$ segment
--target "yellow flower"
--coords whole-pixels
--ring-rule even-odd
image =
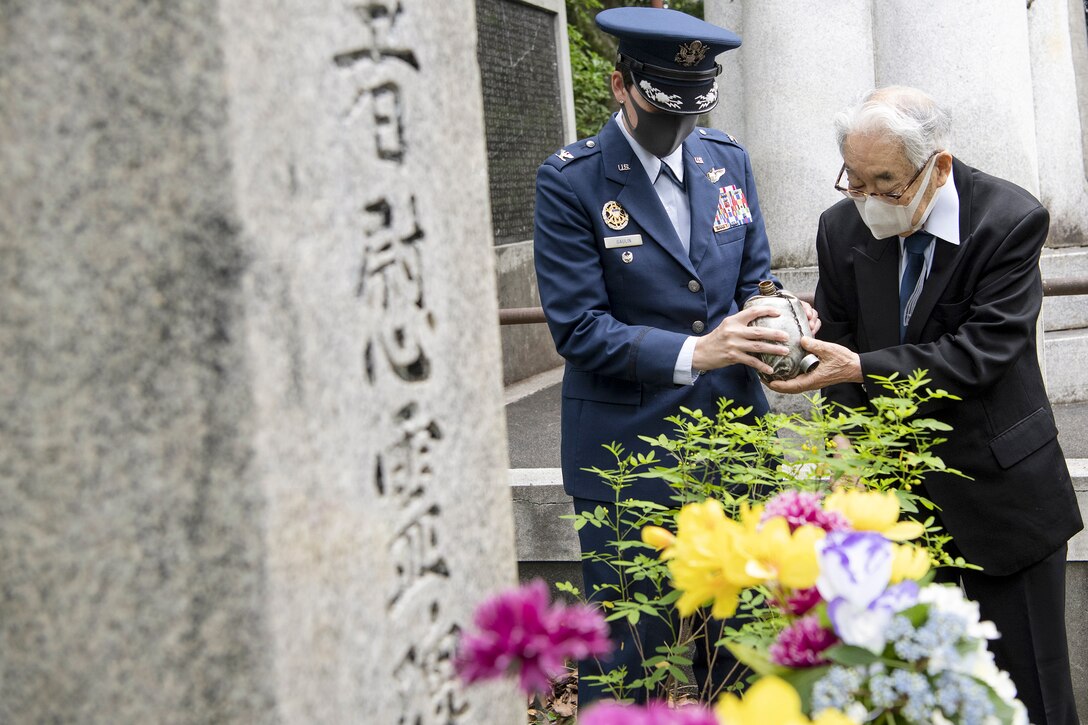
[[[859,725],[856,721],[839,710],[829,708],[821,711],[813,721],[813,725]]]
[[[877,532],[894,541],[904,541],[921,536],[924,532],[923,525],[914,521],[899,521],[900,506],[896,494],[892,491],[883,492],[855,490],[839,490],[828,496],[824,502],[824,510],[841,512],[856,530]]]
[[[733,694],[722,695],[714,711],[720,725],[856,725],[853,720],[836,710],[824,710],[813,722],[801,711],[801,700],[796,691],[782,679],[774,676],[766,676],[757,681],[740,700]]]
[[[808,525],[801,526],[791,533],[789,524],[785,518],[779,516],[773,517],[757,528],[750,525],[753,520],[758,521],[761,508],[757,507],[754,512],[742,511],[742,518],[746,525],[746,536],[744,542],[744,553],[747,557],[746,573],[763,581],[777,581],[787,588],[800,589],[814,586],[819,572],[815,543],[827,534],[819,527]]]
[[[661,557],[670,560],[668,565],[673,586],[682,593],[676,604],[681,616],[688,616],[707,603],[713,602],[712,615],[718,618],[726,618],[735,612],[740,591],[760,581],[745,573],[745,560],[740,553],[739,541],[744,537],[741,525],[725,516],[721,503],[711,498],[701,503],[688,504],[682,508],[677,517],[677,532],[675,539]]]
[[[642,528],[641,537],[643,542],[660,550],[666,550],[675,542],[676,538],[671,532],[662,527],[649,525]]]
[[[894,584],[907,579],[916,580],[920,579],[929,571],[931,564],[929,553],[926,549],[910,544],[894,545],[892,569],[890,583]]]

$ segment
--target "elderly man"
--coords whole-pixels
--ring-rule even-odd
[[[967,473],[973,481],[936,473],[926,478],[923,493],[940,507],[940,518],[957,551],[983,570],[950,572],[1003,636],[991,645],[998,665],[1010,673],[1035,725],[1077,722],[1068,662],[1064,612],[1066,541],[1083,526],[1036,356],[1036,322],[1043,297],[1038,262],[1048,232],[1049,212],[1025,190],[968,166],[949,153],[950,115],[922,91],[903,87],[877,89],[834,119],[843,165],[835,186],[847,197],[823,213],[816,233],[820,275],[814,303],[824,323],[818,340],[805,338],[803,346],[822,360],[811,374],[769,386],[786,393],[823,388],[828,400],[855,408],[882,392],[867,377],[927,369],[932,385],[958,395],[963,402],[943,401],[924,412],[953,426],[948,443],[936,450],[948,465]]]

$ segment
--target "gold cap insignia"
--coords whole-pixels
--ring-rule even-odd
[[[686,67],[690,67],[695,65],[703,60],[709,47],[700,40],[695,40],[688,43],[681,44],[675,58],[675,62]]]
[[[621,230],[626,227],[629,221],[629,215],[617,201],[609,201],[603,206],[602,213],[602,218],[610,229],[617,230]]]

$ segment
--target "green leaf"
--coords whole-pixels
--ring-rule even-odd
[[[834,662],[846,666],[866,666],[876,662],[881,661],[881,657],[866,649],[852,645],[840,644],[825,650],[825,656]]]
[[[760,675],[776,675],[780,676],[788,670],[771,662],[768,655],[753,647],[734,642],[726,642],[725,646],[736,658],[739,662],[747,666]]]
[[[669,666],[667,669],[668,671],[675,679],[683,684],[688,684],[689,679],[685,673],[679,668],[675,666]]]
[[[783,673],[781,677],[797,691],[802,701],[802,712],[810,712],[812,693],[815,683],[826,674],[831,665],[823,665],[812,667],[792,669]]]

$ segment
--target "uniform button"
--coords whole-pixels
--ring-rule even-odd
[[[708,132],[704,129],[699,129],[700,134],[702,135],[706,135],[707,133]]]
[[[694,333],[699,334],[703,332],[705,328],[705,325],[703,321],[696,321],[692,324],[691,328]]]
[[[588,140],[585,145],[589,148],[593,148],[595,146],[595,142],[592,140]]]
[[[698,281],[693,279],[688,282],[687,286],[689,290],[693,293],[697,293],[701,290],[701,286]]]

